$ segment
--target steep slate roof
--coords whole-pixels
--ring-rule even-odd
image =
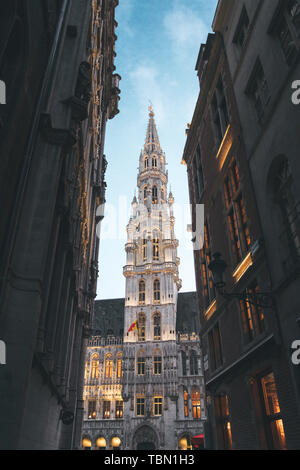
[[[124,318],[125,298],[113,299],[95,301],[94,311],[93,334],[104,336],[111,334],[115,336],[123,336]],[[191,292],[178,294],[176,330],[179,332],[186,332],[190,333],[195,332],[199,332],[199,318],[196,292]]]

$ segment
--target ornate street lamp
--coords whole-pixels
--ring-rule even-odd
[[[213,259],[208,267],[212,274],[212,278],[214,286],[223,297],[227,300],[236,299],[247,302],[257,307],[266,308],[274,308],[274,296],[272,292],[265,293],[261,292],[250,292],[246,290],[240,293],[229,293],[225,291],[226,284],[224,280],[224,274],[227,267],[228,267],[226,263],[222,258],[222,254],[218,252],[213,255]]]

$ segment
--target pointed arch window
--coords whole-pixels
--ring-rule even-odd
[[[190,375],[197,375],[198,373],[198,362],[196,353],[193,349],[190,353]]]
[[[152,246],[152,256],[154,261],[158,261],[159,259],[159,233],[156,229],[153,233]]]
[[[145,314],[141,312],[138,317],[138,340],[141,341],[145,341],[145,327],[146,321]]]
[[[111,355],[107,355],[105,359],[105,377],[107,378],[111,378],[112,376],[113,360]]]
[[[184,401],[184,416],[187,417],[189,416],[189,412],[188,399],[188,393],[186,389],[185,388],[183,393]]]
[[[122,371],[122,355],[121,353],[117,355],[117,378],[121,378],[123,374]]]
[[[149,159],[147,155],[144,157],[144,168],[147,169],[149,168]]]
[[[153,359],[153,374],[156,375],[161,375],[162,373],[162,355],[160,351],[158,350],[154,352]]]
[[[159,304],[160,302],[160,282],[157,278],[155,281],[154,279],[154,302],[155,304]]]
[[[145,303],[145,281],[143,280],[142,279],[139,283],[139,303],[140,305],[144,305]]]
[[[158,163],[157,158],[157,157],[155,154],[152,158],[152,166],[153,168],[157,168],[157,161]]]
[[[137,357],[137,375],[141,376],[145,375],[145,367],[146,363],[144,353],[143,351],[139,351]]]
[[[152,204],[156,205],[157,203],[158,205],[158,191],[157,186],[153,186],[152,189]]]
[[[142,245],[142,257],[144,262],[147,261],[147,241],[148,243],[147,236],[147,232],[144,232],[143,236]]]
[[[98,354],[94,354],[91,358],[92,363],[91,366],[91,377],[92,379],[99,378],[99,356]]]
[[[147,199],[147,193],[148,189],[146,185],[144,188],[144,192],[143,190],[144,194],[144,201],[148,200]]]
[[[193,419],[200,419],[201,417],[201,408],[200,393],[198,389],[197,388],[193,388],[192,393],[192,405],[193,415]]]
[[[186,362],[186,355],[185,351],[181,351],[182,367],[182,375],[185,376],[187,375]]]
[[[161,338],[161,316],[159,312],[156,312],[153,318],[154,334],[154,340],[160,340]]]

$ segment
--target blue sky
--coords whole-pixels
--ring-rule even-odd
[[[102,222],[99,261],[98,299],[125,297],[125,279],[121,271],[126,262],[124,246],[126,239],[126,231],[131,203],[136,185],[139,154],[144,144],[147,125],[149,100],[152,102],[160,141],[168,163],[169,181],[177,205],[175,231],[180,243],[178,254],[181,259],[179,270],[183,284],[182,292],[195,290],[195,282],[191,236],[186,231],[186,226],[189,222],[188,211],[183,209],[189,202],[186,168],[180,164],[186,138],[185,131],[187,123],[191,121],[199,90],[195,66],[201,42],[206,42],[207,35],[210,31],[217,0],[120,0],[120,4],[116,9],[116,20],[118,21],[116,49],[116,72],[123,76],[120,83],[121,97],[119,106],[120,112],[107,126],[105,152],[108,162],[106,177],[107,184],[105,220]]]

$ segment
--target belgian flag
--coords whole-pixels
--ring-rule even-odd
[[[138,330],[138,320],[136,320],[130,327],[128,331],[128,333],[135,330]]]

